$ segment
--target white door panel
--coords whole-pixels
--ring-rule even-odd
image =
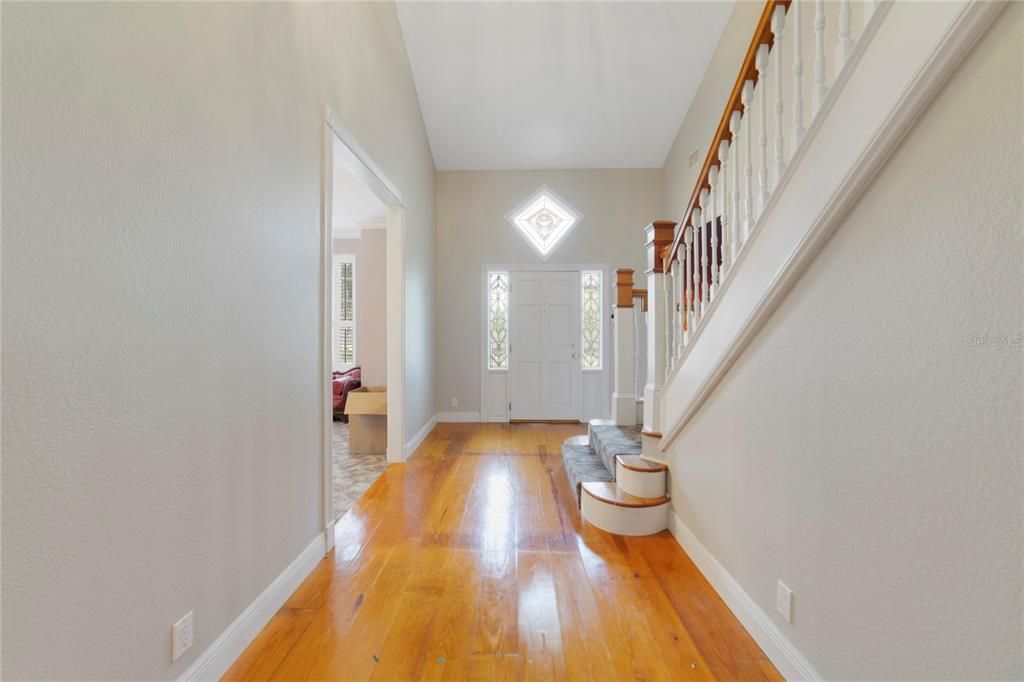
[[[579,419],[579,360],[578,355],[579,321],[579,272],[512,272],[510,286],[510,318],[509,325],[511,418],[518,420],[540,420]]]

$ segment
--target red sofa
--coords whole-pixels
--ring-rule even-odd
[[[348,422],[348,417],[344,413],[345,406],[348,393],[352,390],[361,387],[361,370],[358,366],[346,372],[334,372],[332,380],[332,389],[333,419]]]

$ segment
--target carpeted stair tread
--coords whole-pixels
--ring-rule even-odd
[[[609,482],[613,480],[611,472],[606,468],[598,457],[593,448],[588,445],[574,444],[567,442],[562,445],[562,456],[566,473],[579,505],[581,492],[581,483],[586,482]]]
[[[615,457],[619,455],[640,455],[642,451],[641,426],[626,427],[613,425],[590,425],[590,444],[600,461],[609,472],[615,472]]]

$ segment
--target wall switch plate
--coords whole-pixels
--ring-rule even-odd
[[[194,637],[193,612],[189,610],[179,621],[175,623],[172,629],[172,661],[176,661],[179,658],[192,647]]]
[[[451,407],[453,408],[457,408],[458,406],[458,399],[456,398],[452,398],[451,401]]]
[[[781,581],[777,581],[777,588],[776,609],[788,623],[792,623],[792,614],[793,594],[792,590]]]

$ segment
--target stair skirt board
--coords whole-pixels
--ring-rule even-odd
[[[624,467],[621,461],[617,461],[616,468],[616,480],[619,486],[626,492],[637,497],[648,498],[656,498],[665,495],[666,487],[666,478],[664,470],[637,471]]]
[[[655,534],[668,528],[669,502],[649,507],[625,507],[599,500],[584,491],[581,497],[581,514],[584,520],[604,531],[615,534],[629,536],[641,536]]]

